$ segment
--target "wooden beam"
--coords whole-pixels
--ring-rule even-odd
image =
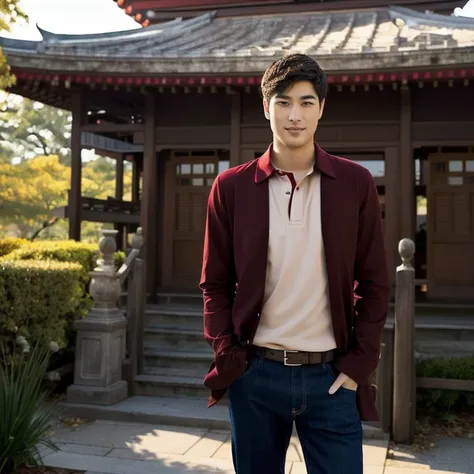
[[[398,147],[389,147],[385,149],[385,219],[384,224],[385,242],[389,272],[390,284],[393,287],[395,276],[395,269],[398,264],[399,258],[398,249],[399,219],[400,212],[399,191],[399,182],[398,178],[399,174],[399,157],[400,155]]]
[[[432,389],[453,390],[459,391],[474,392],[474,380],[447,379],[443,378],[428,378],[420,377],[416,379],[417,387],[420,388]]]
[[[242,98],[240,92],[236,92],[236,93],[232,95],[231,105],[231,132],[230,155],[230,167],[233,167],[239,165],[241,161],[240,156],[241,134],[241,118]]]
[[[81,128],[81,132],[107,133],[122,132],[134,132],[143,131],[145,127],[144,124],[116,124],[102,123],[100,124],[84,124]]]
[[[205,7],[218,8],[222,8],[223,6],[254,5],[278,4],[285,3],[289,4],[294,3],[294,0],[216,0],[140,0],[136,1],[133,1],[134,10],[152,10],[190,8],[196,7],[200,8]]]
[[[72,116],[71,139],[71,179],[68,206],[70,210],[69,217],[69,238],[78,241],[81,239],[81,222],[82,218],[81,193],[82,168],[81,151],[81,126],[83,122],[85,113],[84,100],[80,93],[75,93],[72,97]]]
[[[144,253],[146,290],[152,301],[156,299],[157,283],[157,278],[159,267],[157,260],[158,204],[158,173],[156,143],[156,122],[157,102],[155,94],[149,94],[145,109],[145,131],[143,165],[143,185],[140,220],[144,236]]]
[[[412,135],[412,118],[411,93],[407,84],[401,88],[400,121],[400,153],[399,196],[400,210],[399,219],[400,219],[399,238],[409,238],[415,241],[415,222],[416,218],[415,187],[415,165],[413,152]]]
[[[169,5],[166,9],[160,0],[147,4],[146,10],[152,10],[155,14],[151,21],[154,22],[173,19],[177,16],[187,18],[217,10],[217,17],[228,16],[275,14],[298,13],[311,11],[356,10],[369,8],[388,7],[393,4],[393,0],[359,0],[321,1],[295,3],[287,0],[259,3],[250,2],[242,4],[212,6],[204,3],[200,0],[193,0],[192,4],[186,1],[187,5]],[[459,3],[454,0],[445,1],[423,0],[398,0],[396,5],[423,11],[429,10],[442,13],[451,13]],[[152,3],[157,4],[154,8]]]

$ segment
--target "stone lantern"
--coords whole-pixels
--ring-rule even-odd
[[[75,322],[77,337],[75,360],[74,384],[69,387],[67,393],[67,401],[71,403],[84,403],[102,405],[110,405],[118,402],[126,398],[128,393],[127,381],[122,380],[122,364],[125,354],[126,332],[127,320],[117,304],[121,294],[120,276],[116,270],[114,262],[114,254],[116,250],[116,230],[102,230],[103,237],[99,246],[103,257],[97,261],[98,265],[91,273],[90,293],[94,301],[94,305],[86,318]]]

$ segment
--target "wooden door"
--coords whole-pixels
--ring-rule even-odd
[[[204,239],[204,230],[208,197],[213,181],[217,175],[219,162],[217,154],[213,157],[211,152],[205,156],[198,152],[179,152],[168,163],[166,172],[167,190],[167,198],[165,204],[165,210],[163,274],[162,279],[164,288],[180,291],[198,291],[202,262],[202,254]]]
[[[428,294],[431,298],[474,300],[474,154],[458,154],[434,154],[429,156],[428,202],[428,230],[427,234],[428,248],[427,274],[428,278]]]

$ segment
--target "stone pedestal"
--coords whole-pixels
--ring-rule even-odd
[[[67,402],[108,405],[116,403],[126,398],[128,393],[127,383],[122,378],[122,363],[125,355],[126,333],[127,321],[122,311],[118,310],[117,303],[121,293],[120,278],[115,269],[113,255],[116,249],[115,237],[118,231],[103,231],[104,237],[100,244],[100,249],[103,255],[103,259],[98,261],[98,265],[91,274],[90,292],[95,305],[85,319],[76,321],[77,338],[75,364],[74,384],[69,387],[67,393]]]

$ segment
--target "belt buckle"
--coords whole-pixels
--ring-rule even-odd
[[[301,366],[304,364],[294,364],[288,363],[288,353],[297,353],[300,351],[292,350],[284,350],[284,364],[285,366],[294,367]]]

